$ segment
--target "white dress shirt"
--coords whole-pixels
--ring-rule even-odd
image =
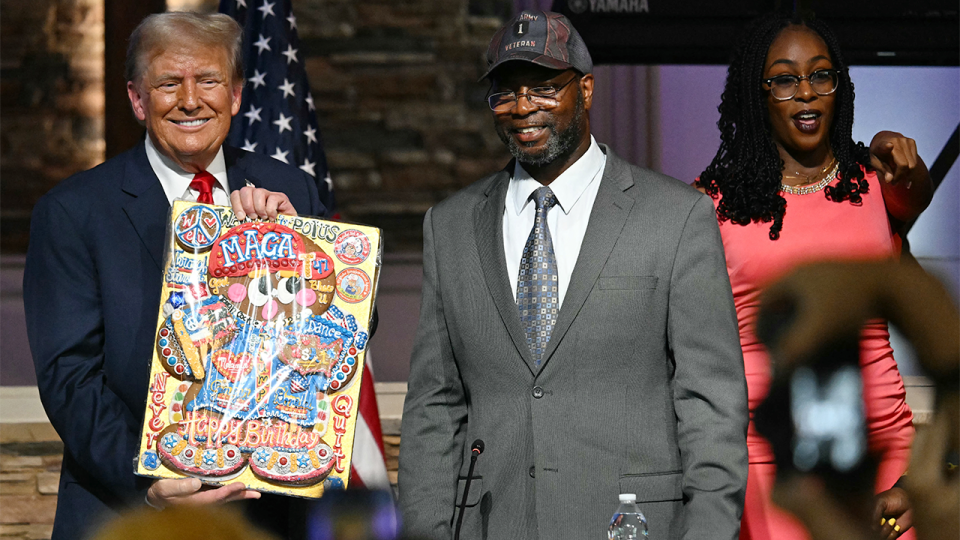
[[[151,167],[157,176],[171,205],[175,199],[196,201],[199,193],[189,187],[195,174],[184,171],[171,160],[159,152],[148,135],[146,139],[146,154]],[[212,162],[206,170],[214,176],[217,182],[213,187],[213,200],[215,205],[230,206],[229,189],[222,145]]]
[[[549,185],[557,198],[558,204],[549,210],[547,217],[557,263],[559,286],[559,297],[561,306],[575,267],[607,158],[591,135],[591,143],[586,153]],[[534,179],[516,162],[506,195],[503,224],[504,245],[507,270],[515,299],[523,250],[533,226],[536,213],[536,205],[531,196],[534,191],[542,185]]]

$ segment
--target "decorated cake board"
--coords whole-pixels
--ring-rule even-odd
[[[230,208],[177,200],[173,205],[167,239],[163,283],[147,402],[135,473],[152,478],[196,477],[211,485],[242,481],[248,488],[266,492],[315,498],[328,489],[343,489],[348,483],[364,358],[381,262],[380,229],[302,217],[279,216],[276,221],[238,221]]]

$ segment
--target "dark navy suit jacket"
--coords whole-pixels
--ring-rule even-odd
[[[43,406],[65,447],[53,539],[82,538],[91,528],[125,508],[142,504],[151,481],[133,474],[147,395],[149,372],[161,292],[164,239],[170,207],[160,182],[150,166],[142,140],[136,147],[96,167],[66,179],[43,197],[34,208],[24,280],[24,298],[28,332]],[[241,189],[247,180],[258,187],[285,193],[300,215],[325,216],[314,179],[302,171],[265,156],[223,146],[230,190]],[[287,537],[291,508],[299,505],[298,500],[266,496],[247,505],[248,516]]]

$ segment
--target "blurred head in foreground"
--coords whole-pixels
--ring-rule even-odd
[[[274,536],[263,531],[255,526],[241,514],[228,507],[175,506],[162,511],[147,508],[126,514],[109,523],[93,536],[91,540],[168,540],[173,537],[182,540],[280,540]]]

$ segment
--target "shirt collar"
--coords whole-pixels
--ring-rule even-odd
[[[557,177],[549,186],[557,198],[558,204],[565,214],[569,214],[574,206],[586,190],[588,186],[598,178],[605,162],[605,156],[593,136],[590,135],[591,142],[587,152],[566,170]],[[515,212],[518,216],[530,200],[531,194],[542,185],[530,176],[528,172],[520,165],[519,161],[515,161],[513,176],[511,181],[515,183],[513,194],[513,204]]]
[[[157,175],[161,182],[175,188],[175,193],[182,193],[187,190],[195,175],[182,169],[172,160],[160,152],[154,145],[148,133],[145,144],[147,157],[151,167]],[[219,187],[229,194],[224,154],[222,144],[216,155],[206,170],[215,177]]]

